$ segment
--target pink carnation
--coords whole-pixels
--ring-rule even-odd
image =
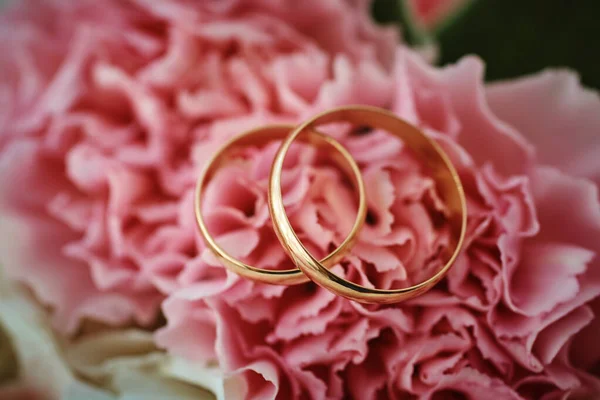
[[[10,273],[30,286],[44,303],[52,307],[55,323],[66,333],[73,333],[85,318],[121,326],[132,320],[145,327],[157,326],[160,307],[168,322],[156,332],[156,341],[170,352],[198,362],[218,362],[226,373],[244,378],[245,387],[234,389],[246,398],[440,398],[459,393],[475,398],[536,399],[600,393],[598,332],[599,328],[600,261],[596,257],[600,227],[598,138],[600,99],[580,87],[576,77],[566,72],[547,72],[523,80],[483,87],[481,61],[471,57],[443,70],[431,67],[403,46],[394,48],[394,32],[383,31],[369,22],[367,1],[102,1],[23,2],[2,20],[4,54],[0,68],[0,185],[3,227],[9,229],[1,259]],[[405,304],[377,307],[351,303],[311,284],[289,287],[261,285],[226,272],[206,249],[195,229],[191,196],[199,171],[217,147],[235,134],[268,122],[295,122],[334,105],[360,103],[389,108],[437,139],[450,154],[460,172],[469,200],[469,226],[466,248],[446,279],[429,293]],[[370,207],[369,221],[353,253],[335,271],[367,286],[393,287],[423,278],[439,265],[438,255],[449,239],[443,225],[444,206],[437,198],[435,186],[400,144],[382,132],[335,132],[363,167]],[[258,266],[290,266],[270,227],[266,205],[266,179],[277,142],[260,149],[247,149],[240,160],[220,170],[206,192],[206,213],[210,228],[230,252]],[[285,196],[290,218],[308,247],[321,256],[342,239],[354,217],[355,195],[344,185],[340,174],[309,147],[297,146],[286,165]]]

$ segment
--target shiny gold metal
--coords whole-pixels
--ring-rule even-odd
[[[346,106],[324,112],[296,127],[282,143],[277,153],[272,166],[269,183],[269,205],[275,231],[282,245],[297,266],[312,280],[321,286],[343,297],[365,303],[383,304],[400,302],[420,295],[437,283],[445,274],[458,256],[465,236],[467,217],[465,196],[459,176],[449,158],[440,146],[415,127],[403,121],[390,112],[379,108],[364,106]],[[400,138],[418,156],[424,161],[431,175],[435,179],[440,196],[447,206],[449,211],[448,220],[452,236],[449,252],[449,256],[445,264],[436,274],[425,281],[407,288],[395,289],[372,289],[359,285],[337,276],[312,256],[297,237],[286,215],[281,190],[281,173],[286,154],[294,140],[302,134],[325,124],[345,122],[358,126],[367,126],[377,129],[383,129]]]
[[[222,166],[231,150],[242,147],[263,145],[271,141],[284,139],[293,129],[293,125],[272,125],[258,128],[239,135],[228,142],[209,160],[200,176],[196,186],[195,199],[195,213],[198,226],[206,244],[223,265],[241,276],[266,283],[288,285],[303,283],[310,280],[299,269],[281,270],[272,270],[262,269],[248,265],[232,257],[221,248],[208,230],[202,212],[202,206],[203,190],[216,170]],[[307,130],[306,141],[312,145],[321,147],[329,146],[336,150],[331,156],[351,178],[359,196],[359,202],[357,214],[353,227],[342,244],[319,263],[324,268],[333,265],[340,261],[348,250],[352,247],[365,220],[367,205],[364,185],[359,167],[346,149],[334,139],[328,136],[312,130]],[[282,198],[282,211],[285,212]],[[279,175],[281,178],[281,169]]]

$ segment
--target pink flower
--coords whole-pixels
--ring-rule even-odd
[[[432,30],[441,24],[448,18],[450,18],[462,8],[467,6],[472,0],[400,0],[405,1],[411,12],[411,15],[417,23],[428,29]]]
[[[306,2],[284,5],[274,1],[239,2],[235,1],[206,2],[193,8],[188,1],[110,1],[100,4],[92,0],[73,3],[62,1],[24,2],[3,16],[3,45],[11,57],[3,57],[0,117],[1,174],[3,217],[13,223],[3,256],[9,272],[27,282],[42,300],[53,307],[57,326],[68,332],[74,331],[83,317],[119,324],[133,319],[144,326],[154,322],[165,295],[182,285],[174,278],[196,260],[199,243],[189,202],[197,174],[213,150],[229,137],[268,120],[295,120],[299,114],[353,99],[358,87],[368,85],[373,99],[386,83],[382,64],[390,66],[394,32],[384,33],[368,20],[365,2]],[[344,76],[332,81],[332,74],[352,74],[358,81],[350,86]]]
[[[121,326],[133,318],[137,324],[152,327],[161,306],[167,322],[154,337],[169,352],[200,363],[216,362],[233,378],[243,378],[245,386],[226,385],[229,397],[264,398],[441,398],[458,393],[480,399],[556,398],[600,393],[600,381],[594,374],[600,361],[597,339],[600,285],[599,245],[600,215],[597,188],[600,178],[595,132],[600,124],[600,100],[567,72],[547,72],[523,80],[486,87],[482,84],[483,65],[472,57],[444,69],[433,68],[403,46],[394,51],[392,38],[369,23],[366,2],[188,1],[76,2],[56,0],[35,8],[23,3],[5,18],[9,57],[3,57],[0,124],[0,181],[4,221],[12,222],[2,257],[8,271],[29,285],[51,307],[58,327],[70,334],[86,317]],[[360,102],[390,109],[436,138],[450,154],[461,174],[469,200],[469,232],[464,252],[445,280],[429,293],[406,304],[378,307],[353,304],[311,284],[289,287],[259,285],[227,272],[205,248],[195,229],[192,208],[194,181],[207,159],[227,138],[260,124],[277,121],[296,122],[330,106]],[[370,211],[367,225],[353,253],[335,271],[367,286],[394,287],[422,279],[440,265],[439,254],[447,244],[443,204],[437,197],[435,184],[400,144],[379,131],[333,131],[361,164],[368,188]],[[268,171],[277,143],[241,152],[239,159],[218,172],[206,192],[206,215],[211,230],[226,249],[258,266],[290,266],[269,225],[265,191]],[[320,256],[342,240],[354,217],[355,195],[342,182],[341,173],[310,147],[297,146],[286,165],[284,190],[290,218],[308,247]]]

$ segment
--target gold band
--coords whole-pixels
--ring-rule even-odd
[[[312,280],[323,287],[343,297],[365,303],[387,304],[407,300],[425,292],[439,281],[445,274],[458,256],[465,236],[467,217],[465,196],[459,176],[449,158],[439,145],[416,128],[398,118],[388,111],[373,107],[361,106],[346,106],[324,112],[298,126],[283,142],[277,153],[272,166],[269,183],[269,206],[275,231],[282,245],[297,266]],[[285,157],[293,141],[302,134],[325,124],[346,122],[357,125],[386,130],[400,138],[418,156],[425,161],[432,177],[436,182],[441,199],[446,203],[449,212],[448,219],[451,233],[450,254],[445,264],[436,274],[425,281],[407,288],[397,289],[372,289],[354,283],[337,276],[311,255],[298,238],[291,225],[285,211],[281,189],[281,175]]]
[[[270,270],[257,268],[246,264],[232,257],[219,246],[208,230],[202,212],[202,204],[203,190],[214,173],[223,163],[228,153],[235,148],[263,145],[271,141],[284,139],[294,127],[290,125],[275,125],[262,127],[242,134],[234,138],[227,143],[209,160],[200,176],[196,187],[195,200],[195,211],[197,224],[208,248],[213,252],[220,262],[234,272],[247,278],[267,283],[289,285],[307,282],[309,278],[298,269],[282,270]],[[312,130],[307,130],[306,141],[315,146],[329,145],[338,151],[331,156],[348,175],[352,177],[353,183],[359,195],[359,202],[357,216],[351,231],[341,245],[319,263],[324,268],[332,266],[341,260],[348,250],[352,247],[365,220],[367,205],[364,185],[359,167],[346,149],[335,139]],[[281,211],[286,214],[280,189]],[[282,163],[281,162],[278,177],[280,183]]]

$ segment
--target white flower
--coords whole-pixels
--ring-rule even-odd
[[[185,400],[224,399],[224,379],[217,366],[204,367],[197,365],[191,365],[180,359],[174,358],[156,348],[150,332],[133,329],[104,331],[85,335],[77,340],[67,342],[58,338],[52,330],[44,310],[19,286],[4,277],[0,267],[0,385],[9,384],[12,391],[16,388],[41,393],[52,399],[69,400],[154,400],[181,399]]]

